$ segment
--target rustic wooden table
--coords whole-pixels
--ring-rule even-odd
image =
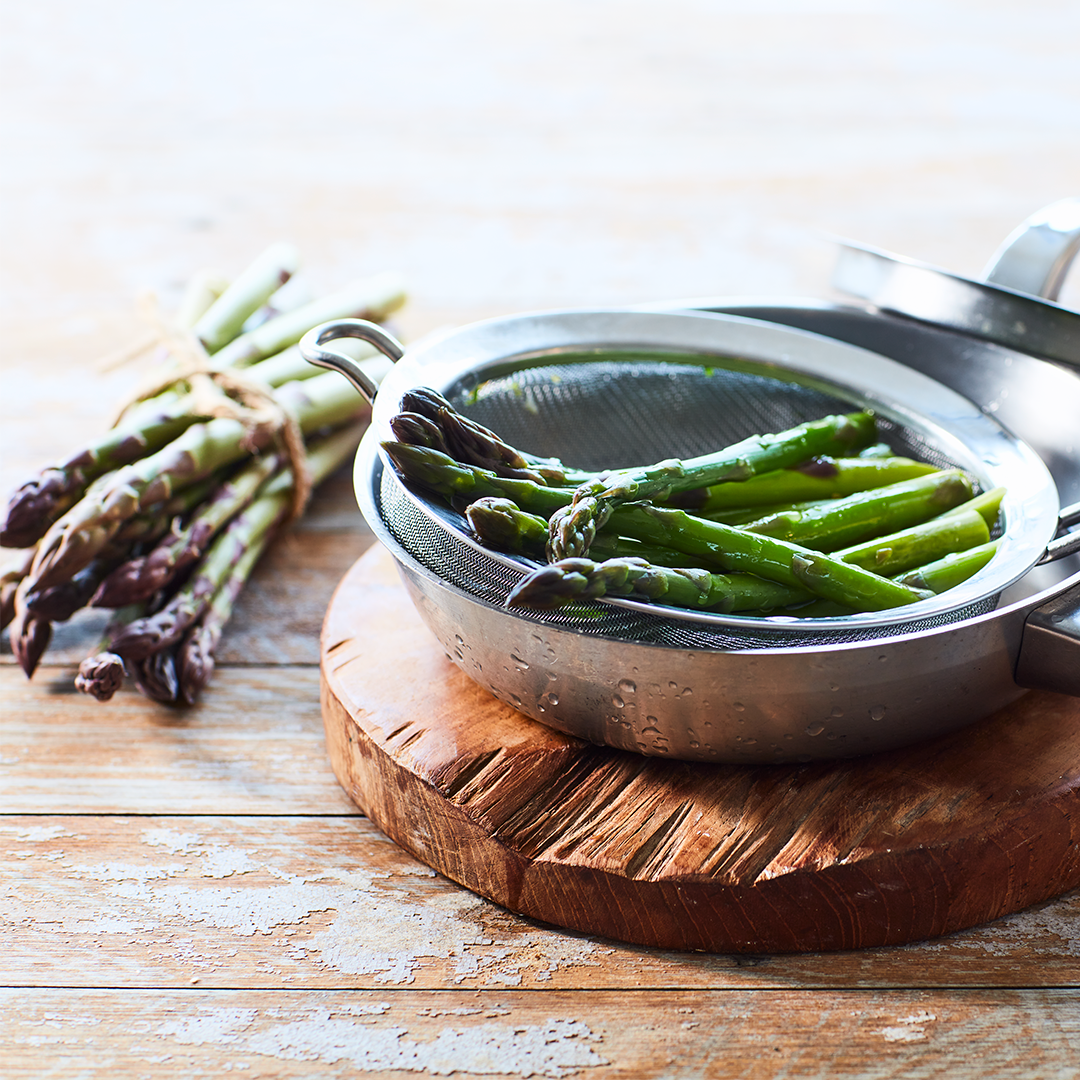
[[[1075,4],[782,0],[765,3],[466,3],[259,4],[230,0],[149,7],[124,0],[4,5],[3,353],[3,491],[98,429],[140,372],[96,370],[94,360],[139,336],[138,292],[151,287],[167,311],[190,272],[207,263],[234,272],[274,238],[297,241],[317,290],[390,266],[405,272],[412,295],[396,326],[406,338],[485,315],[552,306],[616,304],[702,295],[827,295],[833,232],[976,275],[1002,237],[1033,209],[1075,192],[1080,166]],[[906,947],[828,954],[734,956],[654,952],[517,918],[436,874],[388,841],[344,795],[328,765],[318,701],[319,625],[335,585],[370,544],[343,472],[318,491],[307,518],[277,542],[257,571],[223,643],[220,668],[199,706],[183,712],[149,704],[129,688],[103,706],[72,691],[73,667],[92,645],[101,622],[83,616],[60,628],[42,667],[28,684],[2,643],[0,745],[0,1073],[4,1076],[385,1076],[1080,1077],[1080,895],[1073,893],[966,933]]]

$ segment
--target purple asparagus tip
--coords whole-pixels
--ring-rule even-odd
[[[124,661],[116,653],[104,652],[85,659],[81,662],[74,686],[81,692],[89,694],[100,702],[108,702],[122,685],[125,674]]]
[[[49,620],[27,613],[21,619],[16,615],[17,625],[13,625],[10,635],[12,650],[18,662],[28,678],[32,677],[48,645],[52,635],[52,625]]]

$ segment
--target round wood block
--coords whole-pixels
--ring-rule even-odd
[[[792,952],[849,949],[927,939],[1000,917],[1080,885],[1080,699],[1033,691],[988,719],[933,742],[860,759],[799,765],[711,765],[642,757],[570,738],[517,713],[476,685],[449,660],[412,607],[389,554],[377,545],[354,566],[340,584],[326,615],[321,650],[323,713],[331,762],[347,794],[391,838],[432,868],[508,909],[555,925],[643,945],[722,952]]]

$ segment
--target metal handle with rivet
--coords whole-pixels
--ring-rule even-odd
[[[379,387],[355,360],[341,352],[323,347],[328,341],[344,338],[355,338],[368,342],[395,363],[404,355],[404,347],[397,339],[378,324],[359,319],[341,319],[319,325],[307,332],[299,343],[300,352],[304,359],[311,364],[338,372],[348,379],[370,404],[374,403]]]

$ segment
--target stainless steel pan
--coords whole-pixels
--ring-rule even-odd
[[[1017,663],[1045,685],[1080,693],[1080,635],[1067,632],[1080,604],[1080,574],[1066,555],[1050,585],[1025,584],[1053,539],[1059,506],[1054,478],[1030,447],[951,389],[905,365],[829,337],[741,316],[663,312],[573,312],[517,317],[464,328],[409,354],[385,381],[376,399],[373,428],[357,458],[356,489],[365,517],[397,559],[413,601],[452,659],[489,691],[535,719],[598,743],[691,760],[768,762],[853,755],[895,746],[968,723],[1018,696]],[[598,620],[512,613],[499,604],[522,570],[477,548],[385,469],[376,447],[405,387],[426,383],[467,405],[526,449],[558,453],[585,466],[611,462],[612,440],[597,418],[605,380],[647,382],[645,395],[629,395],[666,416],[682,400],[678,423],[648,425],[648,411],[629,418],[635,438],[620,451],[640,459],[696,452],[697,422],[686,421],[685,398],[705,395],[720,373],[722,401],[738,394],[737,422],[711,433],[713,444],[741,436],[739,423],[762,426],[749,412],[763,398],[776,410],[820,412],[823,401],[874,405],[892,427],[893,440],[933,460],[959,463],[987,482],[1009,486],[1004,560],[966,591],[919,611],[800,624],[721,617],[687,620],[639,604],[611,604]],[[346,368],[324,345],[334,337],[358,333],[374,336],[391,355],[401,350],[364,324],[344,322],[317,330],[302,346],[309,360]],[[1072,376],[1071,395],[1059,391],[1047,406],[1050,427],[1080,413],[1080,380]],[[590,423],[571,454],[566,448],[567,401]],[[1067,485],[1080,486],[1076,455],[1057,470]],[[635,350],[637,360],[608,360],[612,350]],[[520,431],[497,421],[499,412],[516,415]],[[1050,641],[1032,652],[1027,643],[1041,635]]]
[[[983,271],[982,280],[971,279],[895,254],[848,241],[842,242],[832,282],[839,291],[868,301],[880,310],[893,312],[1064,363],[1080,366],[1080,313],[1054,303],[1080,243],[1080,198],[1069,198],[1037,211],[1008,236]]]

